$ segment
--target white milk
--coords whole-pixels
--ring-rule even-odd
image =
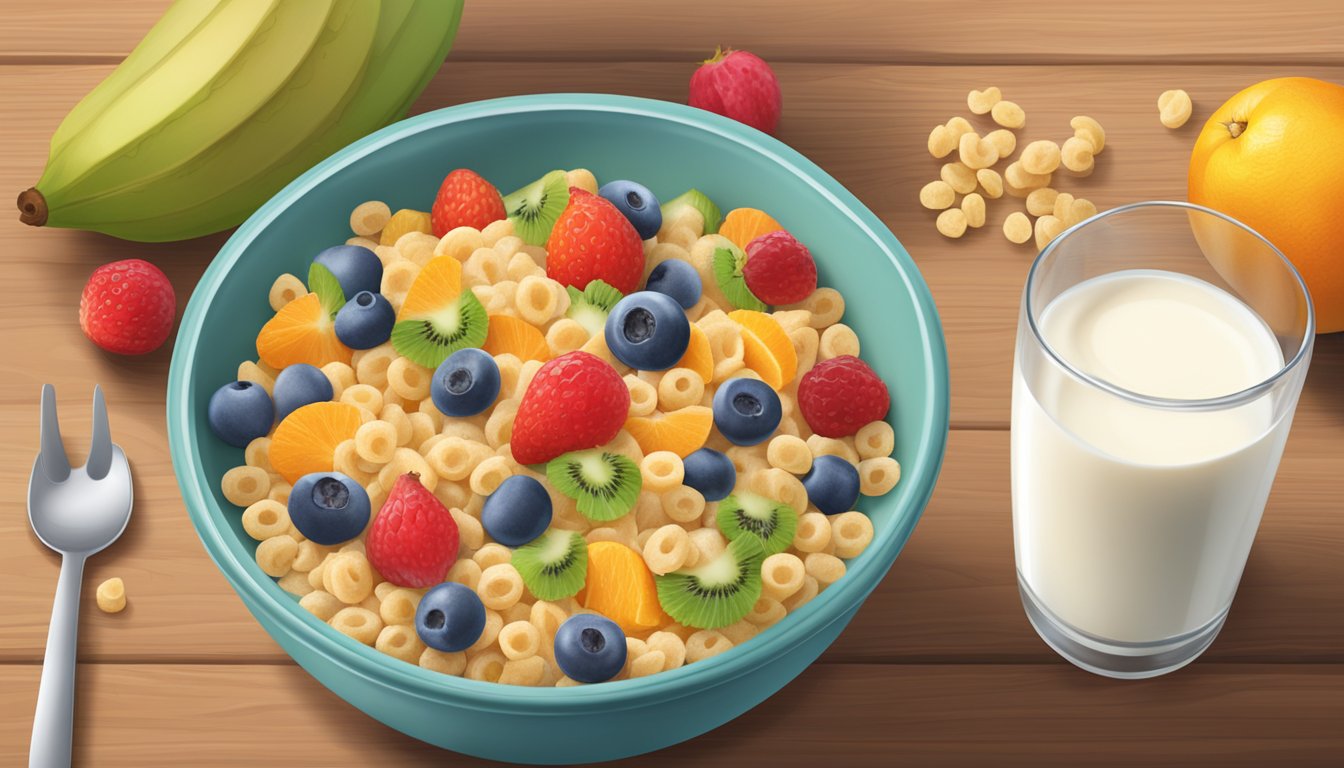
[[[1047,608],[1072,627],[1108,640],[1149,643],[1193,632],[1216,618],[1231,604],[1291,422],[1291,407],[1275,425],[1269,397],[1232,410],[1193,412],[1146,408],[1076,381],[1052,363],[1037,365],[1031,382],[1015,367],[1013,397],[1013,502],[1019,574]],[[1058,295],[1041,314],[1039,324],[1045,341],[1076,368],[1119,387],[1156,398],[1203,399],[1236,393],[1267,379],[1284,365],[1279,345],[1265,324],[1234,296],[1196,278],[1164,271],[1132,270],[1086,280]]]

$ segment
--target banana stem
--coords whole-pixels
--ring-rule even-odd
[[[32,226],[43,226],[48,218],[48,208],[44,196],[35,188],[29,188],[18,195],[17,204],[20,212],[19,221]]]

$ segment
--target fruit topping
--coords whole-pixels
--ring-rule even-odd
[[[459,544],[458,528],[447,507],[424,487],[415,473],[407,473],[397,478],[386,500],[374,520],[366,541],[366,553],[370,563],[385,579],[399,586],[416,588],[428,587],[443,581],[448,569],[457,557]]]
[[[783,226],[767,213],[758,209],[750,208],[738,208],[728,212],[718,232],[740,248],[745,249],[751,241],[764,234],[784,230]]]
[[[759,545],[764,556],[784,551],[792,544],[798,521],[798,514],[790,505],[762,496],[750,493],[739,493],[727,497],[718,504],[717,523],[719,528],[730,541],[744,538]]]
[[[221,387],[212,395],[208,405],[207,416],[210,427],[219,439],[234,447],[245,448],[253,439],[267,435],[275,421],[275,413],[272,398],[263,387],[250,381],[234,381]]]
[[[630,396],[625,382],[610,365],[590,353],[574,351],[547,361],[536,373],[523,396],[515,419],[511,442],[513,457],[521,464],[541,464],[568,452],[597,447],[611,441],[623,426],[629,410]]]
[[[420,599],[415,616],[415,628],[418,636],[426,646],[447,653],[465,651],[480,639],[486,624],[486,612],[480,597],[471,588],[455,582],[446,582],[434,586]]]
[[[764,558],[759,538],[740,536],[730,542],[725,550],[713,559],[690,568],[656,577],[658,599],[664,611],[676,621],[686,626],[702,629],[715,629],[738,622],[749,613],[762,592],[761,567]]]
[[[723,383],[716,391],[713,400],[713,410],[715,425],[723,436],[734,444],[747,446],[758,444],[769,438],[778,426],[782,416],[781,401],[773,388],[761,381],[751,378],[733,378]]]
[[[690,369],[698,375],[707,385],[713,380],[714,366],[713,354],[708,338],[702,329],[697,324],[690,324],[690,337],[687,349],[681,360],[673,367]]]
[[[618,453],[600,450],[587,450],[566,453],[550,461],[546,468],[547,479],[558,492],[576,501],[577,510],[587,518],[597,521],[611,521],[624,516],[634,507],[642,486],[642,478],[638,465],[628,456]]]
[[[776,305],[790,304],[805,301],[817,288],[817,272],[815,263],[808,249],[789,233],[780,230],[760,235],[746,245],[747,260],[742,272],[747,286],[754,295],[767,304]]]
[[[717,502],[728,496],[736,486],[736,469],[731,459],[723,453],[710,448],[700,448],[683,459],[684,474],[683,483],[699,491],[707,502]]]
[[[380,291],[383,273],[382,261],[370,250],[360,246],[340,245],[325,249],[315,256],[313,264],[322,266],[337,280],[344,299],[347,300],[359,293],[365,291],[376,293]],[[310,267],[310,290],[322,294],[312,284]]]
[[[552,516],[552,503],[546,488],[537,480],[527,475],[512,475],[504,480],[486,499],[481,511],[481,522],[486,532],[497,542],[509,547],[519,547],[532,541],[544,533],[550,524]]]
[[[748,310],[735,310],[727,316],[742,327],[745,366],[754,371],[777,392],[792,382],[797,373],[797,353],[791,340],[777,320],[769,314]]]
[[[402,209],[395,212],[381,231],[379,245],[393,245],[403,236],[411,232],[432,233],[431,215],[426,212],[407,209]]]
[[[493,222],[506,217],[505,205],[499,191],[487,181],[470,169],[456,169],[446,176],[439,189],[431,210],[431,229],[434,236],[441,237],[452,229],[464,226],[481,229]]]
[[[699,212],[703,219],[703,230],[705,234],[713,234],[719,232],[719,225],[723,217],[719,207],[705,195],[696,189],[691,189],[662,206],[662,217],[664,221],[676,221],[685,208],[692,208]]]
[[[320,402],[303,406],[293,411],[276,426],[269,449],[269,457],[272,468],[288,482],[294,484],[305,475],[317,472],[332,472],[335,448],[344,440],[352,439],[363,422],[359,407],[345,403]]]
[[[305,363],[319,367],[332,362],[350,363],[352,351],[337,338],[330,312],[323,305],[317,293],[310,293],[286,304],[263,327],[257,337],[256,346],[260,360],[270,366],[279,370],[297,363]]]
[[[582,534],[574,531],[551,529],[532,541],[517,548],[513,553],[511,562],[519,573],[529,591],[540,600],[552,601],[574,596],[583,589],[586,580],[588,557],[588,546]]]
[[[453,352],[467,347],[478,347],[485,341],[488,331],[488,318],[485,310],[472,290],[461,290],[461,263],[450,255],[433,258],[418,274],[401,306],[391,337],[392,344],[397,352],[423,367],[436,368]]]
[[[690,263],[679,259],[670,259],[657,265],[651,271],[646,282],[646,290],[664,294],[674,299],[683,309],[690,310],[700,300],[702,293],[702,283],[699,274]]]
[[[839,514],[851,510],[858,499],[860,492],[860,479],[857,469],[848,461],[840,457],[831,455],[823,455],[815,458],[812,467],[801,479],[810,503],[823,513],[830,515]]]
[[[610,679],[620,672],[625,665],[627,654],[626,638],[620,627],[612,621],[601,616],[582,614],[570,617],[560,627],[555,636],[555,660],[561,671],[570,678],[581,683],[599,683]]]
[[[488,331],[482,348],[491,355],[513,354],[523,361],[534,360],[545,362],[551,358],[551,352],[542,332],[531,324],[519,318],[509,315],[491,315],[488,321]]]
[[[727,247],[714,248],[711,264],[711,270],[717,284],[727,302],[734,308],[763,312],[767,310],[767,305],[754,295],[747,286],[743,274],[746,258],[744,252],[729,240],[721,240]]]
[[[623,297],[622,293],[600,279],[591,281],[582,291],[572,286],[565,286],[570,298],[570,306],[567,312],[568,317],[577,321],[589,332],[590,336],[602,334],[610,312]]]
[[[652,371],[665,370],[674,366],[686,352],[689,342],[689,322],[682,307],[672,298],[664,294],[651,291],[640,291],[624,297],[613,309],[607,319],[604,332],[608,348],[617,359],[635,369]]]
[[[580,604],[612,620],[628,634],[644,634],[662,625],[665,621],[659,602],[653,574],[648,568],[641,554],[626,545],[610,541],[599,541],[588,544],[588,566],[585,587],[578,597]]]
[[[331,382],[321,370],[311,365],[300,363],[283,368],[277,376],[273,388],[273,395],[276,420],[283,420],[297,408],[314,403],[332,400],[334,392]]]
[[[818,363],[801,378],[798,389],[798,406],[804,419],[813,431],[825,437],[838,438],[853,435],[866,424],[884,419],[889,409],[890,399],[886,385],[864,361],[851,355],[843,355]]]
[[[504,197],[503,202],[507,217],[514,223],[514,233],[529,245],[541,246],[546,244],[555,224],[568,205],[570,184],[565,171],[557,170],[548,173],[538,180]]]
[[[356,294],[340,308],[335,317],[334,328],[337,338],[346,346],[356,350],[370,349],[388,341],[396,321],[396,314],[390,303],[378,292],[363,291]]]
[[[358,536],[366,527],[371,516],[370,500],[365,488],[355,480],[339,472],[319,472],[304,475],[292,488],[287,505],[291,521],[302,535],[319,545],[330,546],[344,543]]]
[[[501,388],[501,376],[496,362],[490,354],[478,348],[465,348],[452,353],[436,370],[431,381],[430,394],[434,404],[443,415],[454,417],[470,417],[481,413],[495,401]]]
[[[569,203],[555,225],[546,244],[547,258],[546,268],[549,276],[562,284],[575,287],[587,286],[592,280],[603,280],[624,294],[636,291],[643,276],[645,260],[642,241],[632,224],[606,199],[571,187]]]
[[[630,222],[642,240],[647,240],[656,236],[662,224],[662,212],[658,200],[648,188],[636,182],[625,180],[616,180],[603,185],[599,190],[599,195],[613,204]]]
[[[106,264],[95,269],[83,290],[79,311],[80,327],[87,338],[102,349],[116,354],[137,355],[152,352],[166,341],[172,329],[175,313],[175,295],[171,284],[164,273],[148,261],[130,259]]]
[[[714,422],[711,408],[699,405],[686,407],[665,413],[656,412],[648,416],[631,416],[625,423],[625,428],[639,445],[645,455],[658,451],[670,451],[683,459],[703,446],[710,435]]]
[[[688,105],[726,116],[768,134],[774,134],[782,109],[782,93],[775,74],[766,62],[754,54],[744,51],[720,48],[695,71],[690,81]]]

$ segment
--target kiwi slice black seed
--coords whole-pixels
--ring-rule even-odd
[[[587,544],[581,533],[551,528],[533,541],[514,550],[511,561],[531,593],[541,600],[558,600],[575,595],[584,588],[587,568]]]
[[[621,291],[599,279],[590,282],[582,292],[572,286],[566,286],[571,302],[567,315],[582,325],[592,335],[604,334],[605,324],[610,311],[623,297]]]
[[[333,318],[347,301],[338,279],[325,265],[315,262],[310,265],[307,284],[310,291],[317,294],[324,310]]]
[[[603,522],[618,519],[635,507],[642,485],[642,478],[637,464],[626,455],[600,450],[569,452],[547,463],[546,472],[548,480],[559,492],[575,500],[578,511],[591,520]]]
[[[676,621],[686,626],[702,629],[715,629],[735,623],[747,615],[759,598],[762,590],[761,568],[764,556],[758,543],[745,536],[732,540],[725,551],[712,561],[693,568],[655,577],[659,601],[664,611]]]
[[[753,493],[740,493],[730,495],[719,502],[717,516],[718,527],[729,540],[746,539],[759,545],[766,556],[784,551],[792,542],[797,529],[798,515],[790,505]]]
[[[764,312],[768,310],[767,305],[752,294],[745,281],[742,270],[746,260],[746,254],[733,243],[729,247],[716,248],[713,256],[711,268],[717,283],[727,300],[737,309],[744,309]]]
[[[569,203],[569,186],[565,171],[555,170],[546,174],[540,179],[502,198],[507,216],[513,222],[515,234],[530,245],[539,246],[546,244],[554,225]]]
[[[472,290],[464,290],[449,303],[434,312],[398,321],[392,330],[391,341],[395,350],[401,355],[424,367],[435,369],[453,352],[463,348],[481,346],[485,341],[488,329],[487,312]]]
[[[675,219],[682,209],[689,207],[695,209],[701,213],[704,220],[704,234],[714,234],[718,232],[719,225],[723,217],[720,209],[714,202],[701,192],[693,188],[663,205],[662,209],[663,221],[669,221]]]

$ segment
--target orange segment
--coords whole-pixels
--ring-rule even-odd
[[[353,438],[363,419],[358,407],[346,403],[330,402],[319,402],[300,407],[289,414],[275,429],[269,450],[271,466],[288,482],[294,484],[304,475],[315,472],[328,472],[333,470],[334,451],[342,441]]]
[[[382,230],[380,237],[380,245],[394,245],[399,238],[410,232],[421,232],[427,234],[432,234],[431,217],[429,213],[410,209],[400,209],[392,216]]]
[[[317,293],[310,293],[287,304],[270,320],[264,325],[257,337],[256,346],[261,361],[274,368],[281,369],[296,363],[305,363],[320,367],[332,362],[350,363],[353,352],[336,338],[332,317],[324,310]]]
[[[737,310],[729,313],[729,317],[743,327],[744,357],[745,365],[760,375],[765,382],[778,392],[790,383],[797,374],[797,355],[791,340],[778,322],[771,315],[751,310]]]
[[[674,367],[687,368],[697,373],[707,385],[713,379],[714,363],[712,350],[708,339],[703,330],[694,323],[690,323],[691,332],[690,339],[687,349],[682,358]]]
[[[585,586],[578,596],[580,604],[614,621],[629,635],[646,634],[669,621],[659,604],[653,575],[638,552],[622,544],[608,541],[599,541],[588,544],[588,565]]]
[[[482,348],[493,356],[504,354],[514,354],[521,360],[548,361],[552,356],[550,349],[541,331],[526,321],[509,315],[490,315],[487,335]]]
[[[721,225],[718,233],[731,241],[744,250],[751,241],[762,234],[783,230],[784,226],[763,211],[752,208],[738,208],[729,212]]]
[[[709,436],[713,423],[712,409],[704,406],[689,406],[666,413],[656,412],[649,416],[629,417],[625,424],[625,428],[639,445],[642,452],[646,455],[655,451],[672,451],[682,458],[704,446]]]
[[[415,278],[398,313],[397,319],[420,318],[434,314],[450,304],[459,296],[462,286],[462,264],[455,257],[444,255],[430,260]]]

